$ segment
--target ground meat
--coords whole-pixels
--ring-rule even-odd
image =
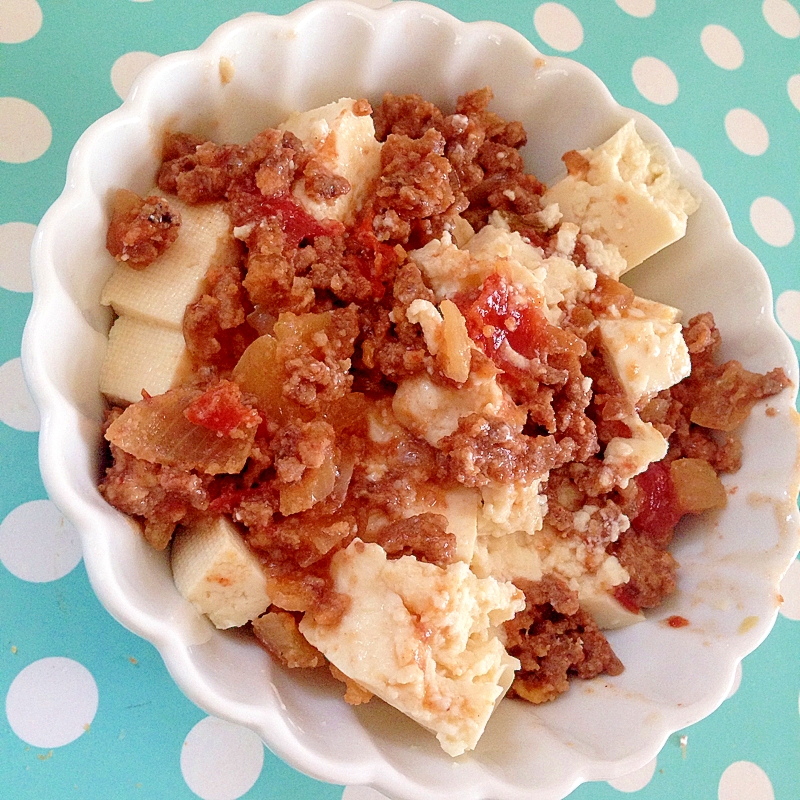
[[[332,452],[335,439],[335,431],[330,424],[319,418],[308,422],[292,421],[280,428],[272,443],[277,478],[282,483],[291,483],[300,481],[306,469],[320,467]]]
[[[444,115],[438,107],[415,94],[397,96],[390,93],[385,93],[381,103],[375,109],[373,117],[377,139],[384,142],[390,134],[405,136],[412,139],[419,139],[431,128],[439,128]]]
[[[516,431],[501,418],[472,414],[460,419],[458,430],[437,443],[443,458],[443,470],[447,477],[466,486],[475,487],[485,486],[491,482],[506,483],[529,483],[569,459],[553,435],[532,437]]]
[[[330,557],[324,557],[304,568],[299,568],[296,562],[289,560],[277,562],[266,554],[265,561],[267,572],[267,592],[273,603],[273,608],[279,608],[286,611],[312,614],[320,624],[335,625],[348,608],[350,601],[347,595],[336,592],[330,573]],[[250,545],[257,547],[257,541]]]
[[[233,367],[246,347],[255,337],[255,332],[246,322],[247,315],[253,309],[242,285],[242,256],[238,242],[231,240],[218,251],[205,277],[205,290],[198,300],[188,305],[184,314],[183,333],[187,348],[197,366],[214,364],[229,369]]]
[[[106,242],[107,249],[117,260],[137,270],[145,268],[170,247],[178,237],[181,221],[181,215],[165,198],[154,195],[143,198],[126,190],[119,190],[116,195]]]
[[[510,692],[535,704],[550,701],[568,689],[570,676],[589,678],[602,674],[617,675],[623,671],[623,666],[590,616],[580,608],[576,595],[560,578],[546,574],[540,582],[515,581],[525,594],[526,608],[505,625],[508,652],[520,660],[521,666],[516,675]]]
[[[176,525],[183,520],[194,510],[204,513],[209,507],[208,485],[211,479],[191,471],[145,461],[128,454],[112,444],[110,448],[112,464],[107,470],[99,486],[100,491],[109,503],[124,512],[144,521],[144,535],[148,542],[157,549],[162,550],[168,545]]]
[[[423,513],[395,521],[370,534],[361,535],[362,540],[379,543],[389,556],[398,557],[404,555],[414,555],[417,559],[442,566],[452,563],[455,557],[456,538],[454,534],[447,532],[448,519],[443,514]]]
[[[157,176],[157,184],[164,191],[175,194],[186,202],[194,204],[226,199],[232,186],[237,183],[256,186],[264,197],[275,196],[288,192],[296,172],[304,168],[307,158],[300,141],[293,134],[267,129],[256,136],[246,145],[219,145],[209,141],[204,142],[184,134],[167,134],[163,147],[164,160]]]
[[[302,326],[303,317],[298,317],[296,323],[286,320],[286,326],[296,325],[294,332],[281,339],[279,345],[286,357],[283,363],[285,375],[281,393],[285,399],[317,412],[327,405],[345,396],[352,385],[353,377],[350,373],[351,357],[354,351],[354,343],[359,331],[357,310],[351,306],[329,312],[329,325],[306,340]]]
[[[292,569],[300,574],[306,569],[349,542],[358,530],[355,518],[343,513],[328,514],[316,508],[287,517],[273,516],[270,522],[264,525],[250,524],[247,542],[268,563],[282,570]],[[273,596],[273,602],[288,610],[296,610],[280,604]]]
[[[350,192],[351,186],[349,182],[341,176],[335,174],[320,160],[312,158],[308,162],[303,172],[303,186],[309,198],[318,202],[328,200],[333,200]]]
[[[635,528],[621,534],[619,539],[610,549],[630,575],[630,581],[616,588],[615,596],[622,604],[631,610],[637,611],[642,608],[655,608],[676,589],[676,581],[677,563],[667,550],[636,534]]]
[[[445,140],[440,132],[430,127],[419,140],[404,135],[390,134],[381,151],[381,173],[374,197],[374,209],[373,230],[380,241],[391,240],[416,247],[421,246],[452,226],[457,215],[467,207],[467,201],[459,187],[459,182],[450,162],[445,156]]]

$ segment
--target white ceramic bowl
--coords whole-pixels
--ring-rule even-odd
[[[582,781],[617,778],[653,759],[670,734],[706,716],[723,701],[733,682],[736,664],[765,638],[777,616],[779,581],[798,549],[796,393],[789,389],[770,402],[774,416],[758,406],[744,428],[744,468],[727,482],[740,488],[721,515],[686,526],[673,549],[681,565],[678,592],[646,622],[609,636],[626,669],[619,677],[579,682],[553,704],[536,707],[513,700],[501,703],[476,751],[454,761],[443,753],[434,738],[377,700],[360,708],[347,707],[335,682],[281,669],[251,639],[214,630],[176,593],[165,556],[150,549],[128,520],[104,502],[97,490],[103,401],[96,386],[111,316],[97,301],[113,263],[104,246],[111,191],[120,185],[143,193],[153,182],[162,130],[168,126],[224,140],[243,141],[295,110],[317,106],[346,95],[378,100],[384,91],[417,92],[450,108],[458,94],[489,84],[495,92],[494,110],[525,123],[530,139],[523,153],[531,170],[545,183],[560,174],[563,151],[598,144],[633,116],[643,137],[661,145],[677,175],[703,201],[684,239],[630,274],[638,292],[694,313],[711,309],[724,335],[724,354],[759,372],[781,365],[797,385],[797,364],[793,349],[774,321],[769,280],[755,257],[735,240],[726,211],[710,187],[681,168],[666,137],[650,120],[617,105],[595,74],[570,60],[542,56],[519,34],[497,23],[462,23],[432,6],[400,2],[376,11],[346,2],[314,3],[284,17],[250,14],[222,26],[197,50],[163,57],[144,72],[122,107],[98,121],[80,138],[70,158],[65,191],[41,221],[33,250],[34,304],[22,347],[26,375],[41,412],[40,466],[50,496],[80,532],[88,576],[102,603],[123,625],[155,644],[181,690],[208,712],[251,727],[279,757],[314,777],[342,784],[369,784],[396,798],[560,799]],[[219,76],[221,57],[232,62],[235,74],[227,85]],[[663,621],[673,613],[687,617],[692,625],[675,630]]]

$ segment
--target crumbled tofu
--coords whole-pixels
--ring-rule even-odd
[[[562,215],[559,208],[558,203],[548,203],[536,215],[539,221],[547,231],[553,228],[562,220]]]
[[[492,221],[470,239],[463,250],[456,247],[448,236],[430,242],[422,248],[409,254],[425,275],[438,299],[451,298],[461,292],[478,287],[492,272],[500,272],[519,290],[541,305],[550,324],[558,324],[563,315],[560,305],[572,306],[581,294],[594,288],[597,275],[591,270],[576,265],[568,256],[573,250],[578,230],[577,226],[562,226],[565,234],[558,234],[564,249],[545,259],[542,251],[523,240],[519,233],[510,231],[507,226],[496,224],[501,218],[495,212],[492,216]]]
[[[551,324],[558,325],[563,316],[561,305],[567,310],[572,307],[583,293],[595,288],[597,277],[594,272],[582,266],[577,266],[571,259],[554,254],[542,262],[545,269],[545,277],[541,284],[541,288],[545,301],[545,314]]]
[[[609,364],[613,374],[632,402],[636,403],[672,386],[690,374],[691,364],[689,353],[683,338],[681,324],[650,316],[640,318],[628,316],[620,319],[600,319],[599,324],[600,333]],[[648,307],[641,303],[637,310],[645,313],[657,311],[668,314],[670,307],[657,304]],[[656,310],[655,305],[662,307]]]
[[[259,560],[248,547],[236,527],[226,517],[207,517],[177,533],[172,544],[171,560],[174,579],[178,591],[202,613],[207,615],[217,628],[227,628],[241,626],[265,612],[270,604],[266,586],[266,576]]]
[[[666,456],[668,449],[667,439],[650,423],[642,421],[638,416],[634,415],[621,420],[630,428],[632,434],[630,438],[614,437],[606,446],[603,463],[613,474],[613,483],[621,488],[626,488],[631,478],[645,471],[652,462],[659,461]]]
[[[496,704],[509,687],[519,662],[507,654],[499,635],[499,626],[524,607],[523,594],[511,584],[490,578],[478,579],[462,561],[443,568],[405,556],[390,562],[381,547],[356,540],[334,556],[331,567],[336,590],[350,597],[349,607],[337,624],[325,627],[306,614],[300,625],[301,633],[345,675],[436,734],[444,750],[454,757],[474,748]]]
[[[313,153],[315,158],[332,173],[346,179],[350,185],[350,191],[331,200],[325,199],[319,200],[308,196],[302,180],[296,181],[292,191],[294,195],[311,215],[318,219],[330,218],[349,223],[359,210],[369,184],[379,176],[381,143],[376,140],[373,121],[370,115],[358,115],[353,112],[354,99],[344,98],[336,102],[305,112],[292,114],[278,129],[294,132]]]
[[[435,294],[437,301],[453,297],[463,291],[479,287],[485,278],[491,271],[471,256],[470,251],[456,246],[450,234],[445,232],[440,239],[433,239],[421,248],[410,252],[409,257],[420,269]],[[475,238],[471,237],[467,245]]]
[[[406,310],[406,318],[412,324],[420,324],[428,351],[434,356],[439,352],[440,338],[443,321],[442,316],[434,304],[427,300],[421,299],[416,299],[411,302]]]
[[[616,280],[627,270],[627,264],[624,258],[620,255],[618,247],[614,244],[606,243],[587,234],[581,234],[578,241],[583,245],[586,256],[586,264],[596,273],[605,275]]]
[[[632,268],[685,234],[687,217],[698,208],[697,201],[672,175],[664,158],[656,148],[643,143],[632,120],[598,148],[579,151],[588,164],[583,174],[568,175],[549,189],[542,198],[544,204],[557,203],[565,221],[578,224],[583,233],[617,247],[628,268]]]
[[[478,519],[478,530],[481,535],[503,536],[510,532],[521,531],[531,534],[541,529],[547,509],[547,496],[540,490],[541,480],[535,480],[528,484],[489,484],[481,488],[482,505]]]
[[[473,372],[462,386],[455,388],[438,385],[424,372],[400,382],[393,398],[392,407],[398,421],[414,433],[424,438],[432,445],[457,430],[460,419],[474,413],[483,413],[497,416],[507,404],[502,388],[497,384],[494,370],[487,370],[483,373]]]

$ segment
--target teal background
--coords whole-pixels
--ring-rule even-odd
[[[737,236],[765,265],[776,293],[800,289],[800,231],[785,248],[767,245],[750,226],[749,211],[753,199],[766,194],[783,202],[800,226],[800,113],[788,100],[786,80],[800,71],[800,39],[779,37],[765,22],[760,2],[745,0],[657,0],[655,14],[642,20],[625,13],[611,0],[562,0],[581,20],[585,40],[573,53],[559,53],[540,39],[532,21],[539,2],[486,3],[475,0],[441,0],[435,4],[464,20],[492,18],[515,28],[546,54],[568,55],[596,71],[619,102],[643,112],[660,124],[675,145],[691,152],[728,209]],[[182,778],[179,761],[181,745],[192,726],[206,716],[176,690],[155,649],[114,622],[94,598],[82,564],[62,579],[43,584],[24,583],[0,566],[0,697],[24,665],[53,654],[75,658],[88,668],[97,681],[101,703],[90,731],[50,754],[20,741],[0,714],[0,800],[70,798],[85,800],[182,799],[195,797]],[[20,44],[0,45],[0,97],[21,97],[39,106],[53,125],[53,141],[45,155],[27,164],[0,163],[0,222],[37,222],[63,188],[67,158],[78,136],[93,120],[120,105],[108,75],[116,59],[131,50],[162,54],[199,45],[219,23],[251,9],[283,14],[300,4],[286,0],[208,0],[190,3],[173,0],[40,0],[44,22],[37,36]],[[660,754],[653,779],[633,796],[644,800],[713,800],[724,768],[739,760],[753,760],[768,774],[777,800],[800,799],[800,623],[781,617],[764,645],[744,661],[741,688],[712,717],[671,737]],[[46,496],[37,468],[37,436],[0,424],[0,520],[21,503]],[[339,800],[344,789],[305,778],[267,753],[261,776],[244,799],[287,798]],[[673,67],[681,89],[677,100],[668,106],[655,105],[639,94],[631,78],[632,63],[644,54],[659,57]],[[761,157],[748,156],[736,149],[725,134],[724,114],[739,106],[757,114],[770,132],[770,147]],[[32,295],[0,290],[0,364],[17,357]],[[730,72],[713,65],[700,46],[700,32],[707,23],[722,24],[737,35],[745,51],[744,65]],[[602,783],[583,785],[571,795],[572,800],[618,800],[624,793]],[[768,800],[767,796],[742,794],[740,800]],[[679,739],[689,736],[684,754]]]

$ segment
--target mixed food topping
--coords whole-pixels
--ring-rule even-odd
[[[118,262],[101,298],[116,313],[100,385],[110,405],[104,430],[110,456],[99,489],[110,503],[140,522],[145,538],[157,549],[169,548],[177,589],[219,628],[245,626],[287,668],[328,668],[345,686],[345,700],[358,705],[375,694],[435,733],[451,756],[474,748],[498,700],[506,693],[538,704],[559,696],[573,679],[619,674],[624,668],[601,631],[637,622],[675,589],[677,564],[668,549],[679,519],[725,506],[726,491],[718,475],[737,471],[743,454],[735,430],[756,403],[789,385],[783,370],[754,375],[735,361],[719,363],[720,334],[708,312],[682,324],[680,310],[635,295],[619,276],[682,236],[698,203],[672,176],[662,155],[639,137],[632,120],[598,148],[567,152],[565,177],[548,188],[526,171],[520,150],[527,142],[523,126],[489,111],[491,91],[483,88],[459,98],[452,114],[415,95],[385,95],[379,105],[348,98],[292,116],[243,145],[213,143],[179,131],[166,134],[156,185],[143,197],[121,188],[115,200],[106,246]]]

